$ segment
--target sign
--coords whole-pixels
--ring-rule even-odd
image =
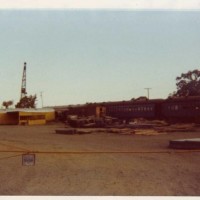
[[[22,154],[22,165],[25,166],[31,166],[35,165],[35,154]]]

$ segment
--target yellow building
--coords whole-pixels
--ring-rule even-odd
[[[45,124],[50,121],[54,121],[55,119],[55,113],[54,109],[47,108],[49,109],[13,109],[1,110],[0,113],[0,125],[40,125]]]

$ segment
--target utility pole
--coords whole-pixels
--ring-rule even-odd
[[[149,100],[149,90],[153,88],[143,88],[147,90],[147,97]]]
[[[42,106],[43,109],[43,91],[41,91],[40,94]]]

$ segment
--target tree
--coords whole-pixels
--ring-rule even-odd
[[[200,96],[200,71],[196,69],[197,70],[189,71],[186,73],[182,73],[181,76],[180,76],[176,78],[177,84],[176,82],[177,89],[178,90],[169,96],[175,97],[186,96]]]
[[[37,99],[36,95],[29,95],[31,96],[26,96],[20,99],[20,101],[14,106],[17,108],[35,108],[36,106],[36,97]]]
[[[2,103],[2,107],[3,105],[7,110],[9,107],[9,106],[13,105],[13,101],[11,100],[7,101],[5,101]]]

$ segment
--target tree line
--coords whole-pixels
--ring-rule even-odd
[[[192,71],[188,71],[187,73],[182,73],[180,76],[176,77],[176,83],[177,91],[176,91],[169,95],[169,97],[177,97],[194,96],[200,96],[200,71],[196,69]]]
[[[31,96],[26,96],[20,99],[20,100],[15,106],[15,108],[36,108],[36,102],[37,96],[35,95],[29,95]],[[3,101],[2,106],[6,108],[7,109],[8,109],[10,105],[11,106],[15,103],[11,100],[7,101]]]

